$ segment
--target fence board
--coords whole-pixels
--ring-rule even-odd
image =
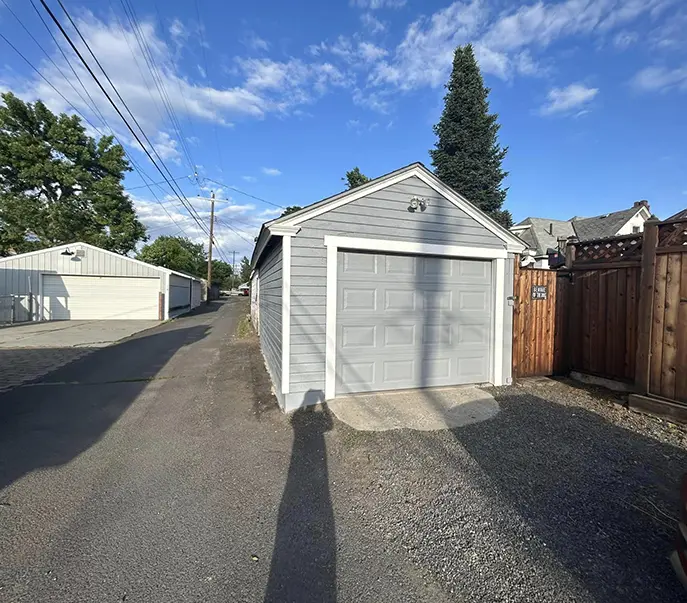
[[[618,300],[617,307],[617,329],[615,335],[617,342],[615,350],[614,363],[614,371],[620,378],[627,378],[625,372],[625,360],[627,345],[627,335],[626,331],[627,327],[627,302],[626,304],[628,274],[626,270],[618,270],[617,275],[617,296]]]
[[[677,323],[678,325],[676,338],[678,345],[676,357],[676,363],[677,369],[675,388],[675,399],[683,402],[687,402],[687,254],[682,254],[680,286],[680,298]]]
[[[676,335],[678,315],[680,300],[680,282],[682,258],[682,254],[677,253],[667,255],[666,293],[664,321],[663,354],[661,366],[661,375],[660,392],[663,397],[673,399],[675,395],[675,388],[677,345]]]
[[[569,301],[571,293],[570,288],[570,280],[568,274],[562,273],[558,273],[556,281],[556,302],[554,310],[553,361],[553,375],[567,374],[569,367],[569,362],[570,340],[568,332],[568,326],[569,318],[568,314],[571,310]]]
[[[667,255],[658,255],[656,259],[656,271],[654,289],[651,338],[649,388],[651,393],[660,395],[660,388],[662,368],[664,327],[667,271]]]

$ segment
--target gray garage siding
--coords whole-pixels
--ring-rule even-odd
[[[259,333],[261,346],[268,370],[272,378],[275,388],[277,397],[281,403],[283,399],[281,391],[282,346],[282,241],[278,236],[270,243],[270,247],[266,250],[259,267],[259,316],[260,324]]]
[[[290,394],[286,405],[291,408],[302,404],[305,392],[314,390],[324,392],[325,370],[326,260],[325,235],[353,236],[438,244],[504,248],[504,242],[415,176],[402,182],[388,187],[302,223],[300,232],[292,238],[291,307]],[[412,195],[430,199],[426,212],[408,212],[408,205]]]
[[[169,287],[169,301],[168,306],[171,314],[177,314],[181,311],[186,311],[190,310],[191,298],[191,289],[192,283],[191,279],[178,276],[171,273]]]

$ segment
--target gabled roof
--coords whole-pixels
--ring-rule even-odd
[[[530,248],[536,250],[536,256],[546,255],[549,248],[558,249],[558,238],[576,237],[580,241],[589,241],[616,236],[618,232],[629,220],[643,210],[649,218],[649,208],[645,205],[638,205],[627,209],[611,213],[588,218],[576,216],[568,220],[557,220],[545,218],[528,217],[511,228]]]
[[[586,241],[600,239],[615,236],[622,227],[632,218],[643,209],[647,209],[643,206],[639,206],[603,215],[587,218],[580,218],[572,220],[576,235],[580,241]]]
[[[687,220],[687,209],[683,209],[683,210],[667,218],[667,221],[682,220]]]
[[[288,234],[296,234],[302,222],[337,208],[387,187],[412,177],[417,177],[502,240],[509,251],[517,252],[522,251],[524,246],[521,240],[471,203],[461,195],[443,183],[420,162],[416,162],[372,180],[356,188],[344,191],[315,203],[295,212],[263,224],[253,254],[251,265],[255,266],[271,237]]]
[[[195,280],[202,281],[199,277],[155,265],[108,250],[87,243],[75,242],[37,250],[29,252],[2,257],[0,257],[0,264],[6,261],[27,257],[60,250],[65,250],[69,248],[83,247],[91,249],[132,262],[136,264],[141,265],[161,271],[168,274],[174,274],[178,276]]]

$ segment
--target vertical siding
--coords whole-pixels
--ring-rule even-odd
[[[326,271],[326,250],[323,239],[325,235],[340,235],[452,245],[504,248],[504,242],[415,176],[305,222],[301,226],[301,230],[292,240],[291,313],[291,400],[289,406],[299,406],[298,397],[303,401],[305,393],[324,389],[325,369]],[[408,212],[409,202],[414,195],[429,199],[429,205],[425,211]]]
[[[281,238],[276,238],[265,252],[259,265],[260,281],[259,312],[260,327],[259,334],[261,346],[268,370],[272,378],[275,388],[275,393],[282,404],[283,397],[281,391],[282,345],[282,245]]]

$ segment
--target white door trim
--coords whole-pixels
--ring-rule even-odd
[[[491,363],[492,384],[503,385],[503,314],[505,306],[505,264],[507,253],[506,249],[426,244],[413,242],[326,235],[323,242],[327,249],[326,296],[326,320],[325,335],[326,339],[325,358],[325,399],[330,400],[336,397],[336,338],[338,274],[338,249],[348,249],[381,252],[394,252],[415,255],[428,255],[491,260],[494,283],[493,292],[493,322]]]
[[[290,344],[291,322],[291,249],[292,235],[283,235],[282,242],[282,328],[281,391],[284,395],[290,393]]]

